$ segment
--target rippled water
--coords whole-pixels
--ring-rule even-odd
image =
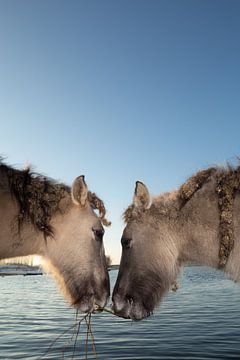
[[[151,318],[136,323],[118,318],[106,313],[94,315],[92,320],[98,359],[235,359],[240,359],[240,286],[230,281],[219,272],[213,272],[206,268],[190,267],[185,269],[179,282],[180,288],[177,293],[170,293],[161,306]],[[85,345],[86,327],[81,327],[74,352],[74,345],[76,337],[74,333],[75,311],[69,308],[58,291],[52,279],[48,276],[16,276],[0,278],[1,289],[0,296],[0,359],[38,359],[45,354],[44,359],[85,359]],[[111,283],[115,282],[117,271],[110,271]],[[88,360],[96,358],[89,344]]]

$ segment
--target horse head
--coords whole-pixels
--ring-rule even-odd
[[[136,185],[133,203],[125,212],[124,216],[126,224],[121,240],[122,246],[122,255],[118,277],[114,288],[112,300],[114,312],[119,316],[136,320],[140,320],[150,315],[163,296],[175,281],[177,274],[177,253],[175,245],[171,238],[171,232],[168,225],[167,217],[163,217],[162,222],[157,213],[157,209],[149,194],[147,187],[142,182],[137,182]]]
[[[89,192],[83,176],[76,178],[71,189],[71,198],[68,202],[67,209],[61,214],[55,217],[52,225],[54,229],[54,239],[47,242],[43,255],[54,274],[61,287],[72,304],[83,312],[89,312],[93,310],[96,305],[104,307],[109,296],[110,286],[103,242],[104,230],[103,224],[108,225],[107,221],[104,217],[105,213],[105,209],[102,201],[94,194]],[[93,210],[97,208],[100,211],[99,217]]]

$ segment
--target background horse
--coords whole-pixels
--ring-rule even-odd
[[[240,210],[240,167],[235,169],[229,168],[225,169],[211,168],[199,172],[182,185],[179,190],[168,193],[152,198],[149,194],[147,187],[141,182],[137,182],[134,195],[133,204],[125,211],[124,216],[126,224],[122,237],[122,254],[119,272],[113,295],[113,308],[115,313],[123,317],[139,320],[150,315],[155,307],[161,300],[168,290],[175,284],[180,268],[186,264],[206,265],[223,270],[235,281],[240,281],[240,222],[239,218]]]
[[[6,165],[1,160],[0,165],[0,255],[1,259],[19,256],[32,255],[39,255],[44,258],[70,302],[84,312],[92,311],[96,303],[103,308],[109,295],[109,280],[104,251],[103,240],[104,231],[103,226],[109,224],[105,218],[105,210],[103,202],[94,194],[89,192],[83,176],[77,177],[74,182],[72,188],[65,185],[56,183],[48,178],[32,173],[27,169],[22,171],[14,169]],[[99,217],[95,214],[94,209],[99,209]]]

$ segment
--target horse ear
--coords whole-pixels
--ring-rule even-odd
[[[77,205],[85,206],[87,201],[88,194],[88,190],[87,186],[85,182],[84,176],[83,175],[78,177],[74,180],[74,182],[72,186],[71,193],[73,202]]]
[[[146,209],[150,208],[151,204],[151,197],[147,188],[146,185],[139,181],[136,182],[136,183],[133,201],[133,203],[136,207],[140,207],[141,208]]]

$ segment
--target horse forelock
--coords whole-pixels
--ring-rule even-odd
[[[105,216],[106,214],[106,209],[104,203],[96,194],[89,191],[88,194],[88,200],[92,208],[95,210],[95,209],[99,211],[99,217],[103,225],[108,226],[112,225],[111,224],[111,222],[107,220]]]
[[[148,221],[155,220],[161,216],[164,216],[170,218],[174,218],[177,214],[176,198],[177,191],[167,192],[160,195],[152,198],[152,202],[150,208],[147,209],[139,208],[132,204],[124,211],[123,215],[123,219],[126,224],[135,220],[140,222],[146,219],[147,216]]]

